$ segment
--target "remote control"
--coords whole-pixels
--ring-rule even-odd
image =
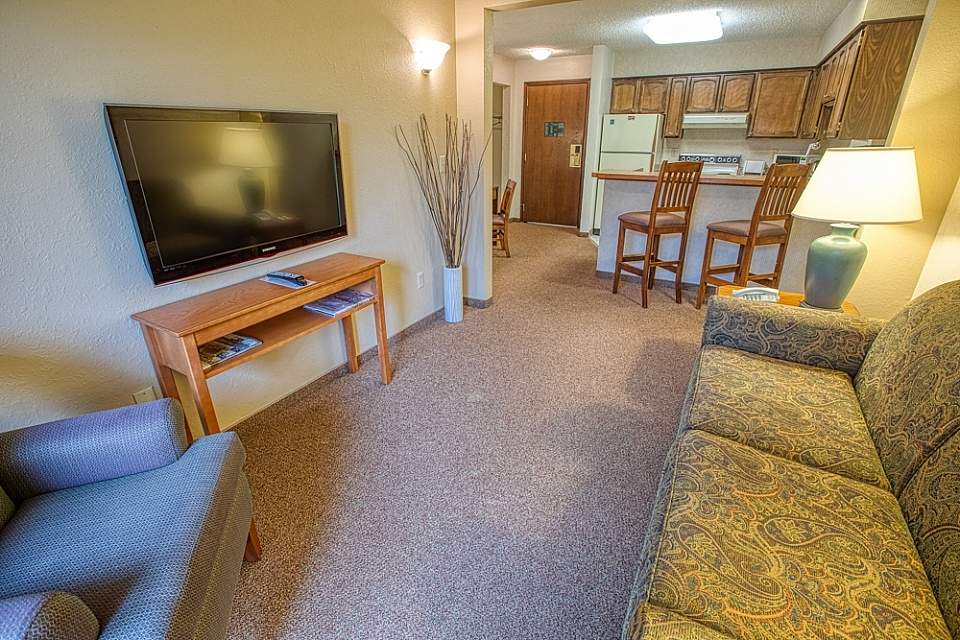
[[[268,277],[284,280],[300,286],[307,286],[307,279],[302,275],[290,272],[280,271],[268,273]]]

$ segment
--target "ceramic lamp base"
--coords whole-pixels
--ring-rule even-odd
[[[831,224],[832,231],[831,235],[818,238],[812,242],[808,251],[805,275],[805,298],[801,306],[822,310],[839,311],[841,306],[859,275],[867,254],[867,246],[854,236],[859,225],[840,223]]]

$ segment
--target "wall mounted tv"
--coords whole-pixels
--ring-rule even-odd
[[[338,121],[336,114],[105,105],[105,113],[147,266],[159,285],[347,235],[339,144]]]

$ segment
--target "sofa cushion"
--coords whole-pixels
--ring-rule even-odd
[[[175,463],[143,473],[43,494],[24,501],[0,533],[0,599],[46,590],[62,590],[79,596],[99,619],[102,639],[167,639],[194,638],[198,628],[212,624],[203,617],[222,592],[222,585],[210,585],[210,576],[218,574],[218,563],[232,562],[234,575],[239,572],[245,533],[250,519],[249,493],[242,475],[243,451],[237,437],[230,432],[200,439]],[[230,519],[245,519],[239,533],[224,539]]]
[[[738,639],[852,638],[948,639],[948,632],[895,498],[890,493],[864,483],[788,461],[702,431],[687,431],[680,436],[673,459],[666,505],[658,507],[663,515],[662,532],[654,554],[646,563],[649,583],[639,587],[647,592],[633,615],[650,605],[668,610]]]
[[[901,493],[900,502],[909,527],[948,625],[955,638],[960,638],[960,434],[956,434],[927,459]]]
[[[866,427],[849,376],[839,371],[789,362],[728,348],[707,345],[701,351],[684,409],[684,421],[686,426],[732,439],[769,453],[884,488],[889,487],[877,454]]]
[[[864,416],[895,494],[899,495],[928,455],[960,429],[960,327],[960,281],[953,281],[929,291],[909,304],[884,326],[873,343],[857,376],[855,384]]]

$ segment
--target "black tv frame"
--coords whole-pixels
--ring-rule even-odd
[[[238,267],[246,263],[267,260],[293,251],[348,236],[347,215],[344,198],[338,114],[334,113],[323,113],[194,107],[174,107],[116,104],[104,104],[104,115],[110,135],[118,171],[126,194],[130,212],[137,230],[142,257],[155,285],[160,286],[214,272]],[[136,168],[130,176],[123,166],[134,166],[132,152],[124,123],[128,120],[169,120],[268,123],[315,123],[332,125],[339,215],[342,225],[331,229],[309,233],[275,242],[264,243],[172,266],[163,265],[158,255],[152,255],[147,246],[156,242],[142,190],[131,189],[131,180],[137,179]]]

